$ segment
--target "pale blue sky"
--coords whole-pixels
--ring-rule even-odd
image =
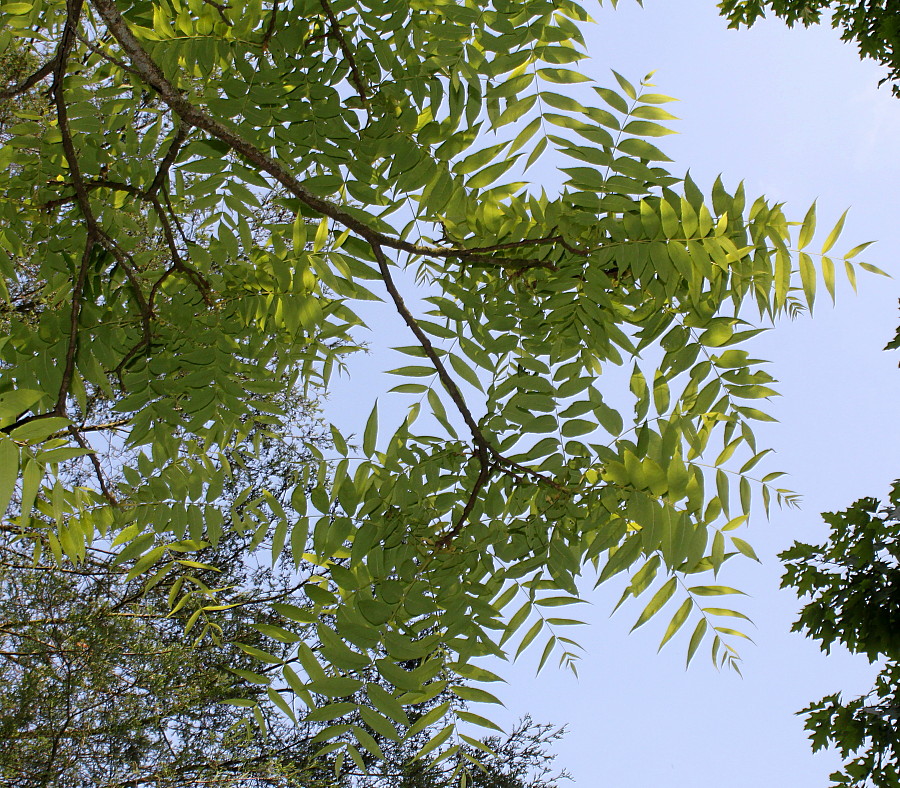
[[[593,624],[575,635],[586,648],[578,679],[549,667],[535,679],[536,654],[528,653],[514,666],[498,666],[511,682],[500,691],[511,720],[527,712],[539,720],[569,725],[569,732],[558,748],[560,764],[571,770],[578,786],[621,788],[758,788],[762,786],[824,788],[838,760],[832,755],[811,755],[796,709],[841,688],[851,694],[866,691],[872,672],[864,660],[837,653],[825,658],[815,645],[788,631],[799,604],[790,592],[777,591],[780,569],[775,555],[796,539],[810,541],[822,538],[819,511],[842,508],[861,496],[883,495],[900,470],[900,425],[895,412],[900,386],[899,355],[880,352],[900,321],[898,281],[863,274],[858,297],[843,286],[835,309],[821,293],[815,316],[783,324],[757,342],[753,355],[770,359],[783,396],[767,406],[781,423],[758,430],[761,442],[778,450],[766,468],[790,471],[789,486],[805,496],[801,511],[775,511],[770,523],[757,516],[748,536],[764,563],[729,566],[728,581],[751,594],[742,607],[757,623],[750,633],[757,644],[742,647],[744,678],[716,672],[702,650],[688,672],[684,671],[685,638],[677,638],[658,655],[659,623],[627,635],[639,608],[632,606],[609,618],[618,591],[600,588],[586,614]],[[657,90],[681,99],[671,108],[679,135],[663,140],[677,174],[690,167],[695,181],[707,189],[720,171],[728,184],[744,178],[749,198],[761,193],[787,203],[788,212],[800,219],[811,201],[818,198],[820,225],[832,225],[846,207],[853,206],[843,236],[848,245],[878,239],[862,258],[898,275],[896,255],[900,238],[896,184],[900,183],[900,103],[886,88],[876,89],[880,69],[865,63],[828,28],[790,30],[775,20],[748,31],[728,31],[712,0],[647,1],[643,8],[625,1],[615,10],[586,3],[598,23],[586,28],[592,60],[581,68],[604,84],[611,84],[610,67],[636,81],[655,68]],[[396,383],[377,374],[394,362],[379,351],[354,363],[352,382],[336,387],[328,414],[358,406],[359,391],[385,390]],[[387,337],[381,322],[374,346],[407,343],[405,336]]]
[[[896,416],[900,379],[897,355],[880,352],[900,322],[898,281],[865,275],[856,298],[845,286],[834,309],[822,298],[814,317],[782,324],[759,340],[753,354],[770,360],[784,396],[768,404],[781,423],[759,431],[762,442],[778,450],[770,466],[792,473],[787,485],[804,495],[801,511],[775,511],[770,523],[758,516],[748,534],[764,565],[729,566],[729,580],[752,595],[741,608],[755,620],[754,641],[742,648],[744,678],[715,671],[701,652],[689,671],[683,670],[684,643],[676,639],[658,655],[659,626],[627,635],[637,612],[623,610],[609,619],[611,592],[597,591],[590,615],[593,626],[579,634],[587,651],[577,679],[549,669],[534,679],[533,658],[518,665],[503,697],[513,717],[529,711],[538,719],[569,724],[569,734],[557,750],[579,786],[626,788],[757,788],[761,785],[824,788],[838,760],[832,753],[812,756],[796,710],[832,691],[867,691],[871,670],[865,660],[838,653],[826,658],[814,644],[788,632],[799,605],[792,593],[777,591],[781,572],[775,555],[796,539],[813,541],[824,535],[818,512],[844,507],[861,496],[883,495],[900,470],[900,423]],[[587,28],[593,60],[584,70],[601,80],[610,66],[633,80],[654,69],[658,90],[681,99],[672,109],[680,135],[665,139],[665,150],[703,186],[721,172],[727,182],[745,179],[749,197],[762,193],[785,203],[799,219],[811,201],[818,198],[820,223],[831,225],[847,206],[853,206],[843,236],[848,244],[879,239],[863,258],[897,275],[896,254],[900,240],[896,186],[900,179],[900,102],[876,86],[881,71],[866,63],[829,28],[791,29],[770,20],[749,31],[728,31],[713,2],[648,0],[642,8],[626,1],[617,8],[592,9],[599,24]]]

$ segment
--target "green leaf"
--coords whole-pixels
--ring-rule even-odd
[[[690,593],[702,596],[710,596],[734,594],[742,594],[745,593],[736,589],[724,586],[695,586],[688,589]]]
[[[731,537],[732,541],[735,547],[744,555],[759,562],[759,559],[751,545],[742,539],[735,537]]]
[[[454,685],[449,688],[456,696],[463,700],[480,703],[489,703],[493,704],[504,705],[497,697],[490,693],[477,687],[462,685]]]
[[[512,636],[525,621],[528,617],[532,609],[532,602],[526,602],[521,606],[511,618],[505,627],[499,642],[501,646]]]
[[[570,69],[545,67],[537,69],[537,73],[540,78],[550,82],[561,84],[572,84],[582,82],[591,81],[591,79],[583,74]]]
[[[509,123],[517,121],[529,112],[534,106],[537,100],[537,95],[532,95],[508,103],[506,108],[494,125],[498,128]],[[469,186],[475,189],[470,180]]]
[[[859,263],[860,267],[869,272],[890,278],[890,275],[881,269],[871,264],[862,262]]]
[[[0,436],[0,517],[4,517],[9,507],[18,477],[19,471],[19,450],[7,436]]]
[[[702,608],[703,612],[711,615],[740,618],[748,621],[752,620],[744,614],[734,610],[719,608],[713,608]]]
[[[645,140],[638,138],[628,138],[618,142],[616,146],[619,151],[636,157],[643,160],[668,162],[673,160],[665,154],[661,150]]]
[[[526,144],[530,140],[541,125],[541,117],[536,117],[529,124],[518,133],[508,150],[508,154],[513,154]]]
[[[852,287],[855,293],[857,289],[856,282],[856,276],[855,271],[853,265],[849,260],[845,260],[845,269],[848,280]]]
[[[686,621],[693,606],[692,599],[686,599],[674,614],[658,647],[658,651],[676,634]]]
[[[822,272],[824,283],[834,305],[835,302],[835,271],[833,261],[828,256],[822,256]]]
[[[543,628],[544,622],[542,619],[537,619],[523,637],[522,640],[516,650],[515,657],[518,657],[533,641]]]
[[[679,100],[668,96],[660,94],[643,94],[639,96],[639,101],[645,104],[661,104],[674,102]]]
[[[458,710],[455,715],[461,720],[487,729],[495,730],[501,733],[505,732],[500,726],[486,718],[468,711]],[[464,736],[462,738],[469,738]]]
[[[815,231],[816,223],[816,203],[814,202],[810,207],[802,223],[798,243],[798,249],[804,249],[811,241]]]
[[[853,258],[870,246],[874,243],[874,241],[870,241],[856,246],[846,253],[843,258],[845,261]]]
[[[623,132],[642,137],[651,136],[658,137],[677,133],[673,131],[653,122],[640,120],[635,120],[630,122],[624,127]]]
[[[596,87],[593,89],[611,106],[615,109],[623,113],[628,113],[628,103],[618,94],[608,88]]]
[[[621,75],[614,71],[612,71],[613,74],[620,86],[628,97],[632,99],[637,99],[637,93],[633,85]]]
[[[837,241],[842,231],[849,209],[844,211],[837,223],[827,237],[821,249],[821,254],[824,255],[828,253]]]
[[[9,435],[14,441],[32,444],[41,443],[54,433],[64,430],[72,424],[68,418],[54,417],[36,419],[15,429]]]
[[[333,698],[350,696],[362,687],[362,682],[357,679],[336,676],[319,679],[311,682],[307,686],[308,689],[318,694]]]
[[[366,456],[370,457],[374,455],[377,438],[378,426],[377,399],[368,418],[365,428],[363,439],[363,451]]]
[[[293,711],[281,695],[272,688],[267,686],[267,694],[270,700],[295,724],[297,724],[297,720]]]
[[[370,700],[375,708],[384,715],[392,719],[403,726],[409,726],[409,721],[403,707],[395,697],[389,693],[379,684],[370,683],[366,685],[366,691]]]
[[[42,472],[36,461],[27,458],[23,463],[21,503],[21,514],[19,518],[19,527],[23,529],[27,528],[30,521],[31,515],[40,485]],[[71,559],[75,560],[77,556],[69,555]]]
[[[17,389],[0,394],[0,423],[5,424],[13,423],[18,418],[23,415],[45,396],[42,391],[27,389]]]
[[[359,711],[363,721],[379,735],[393,741],[398,741],[402,738],[397,730],[386,717],[371,709],[365,706],[360,706]]]
[[[454,371],[467,382],[480,391],[484,390],[480,380],[471,368],[459,357],[452,353],[447,356]]]
[[[701,618],[698,622],[692,635],[689,644],[687,654],[686,664],[689,665],[699,646],[707,630],[707,622],[705,618]]]
[[[434,750],[440,747],[450,736],[454,730],[454,725],[448,725],[436,734],[424,745],[417,751],[414,757],[416,759],[421,759]]]
[[[800,258],[800,271],[802,284],[806,298],[807,303],[811,310],[814,302],[816,287],[816,272],[811,257],[802,251],[799,256]]]
[[[677,586],[677,581],[675,577],[672,577],[656,592],[642,612],[633,627],[631,631],[633,631],[644,624],[662,608],[666,604],[673,594]]]

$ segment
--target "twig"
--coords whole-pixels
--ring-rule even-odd
[[[52,414],[59,416],[66,416],[66,401],[74,372],[75,358],[77,348],[78,328],[81,306],[81,298],[89,264],[95,243],[94,238],[89,234],[87,238],[82,258],[73,288],[73,294],[70,321],[70,331],[62,377],[56,402]]]
[[[426,356],[432,364],[455,406],[472,434],[476,452],[483,467],[489,465],[489,457],[493,457],[497,464],[512,468],[524,475],[561,491],[568,491],[566,487],[548,476],[509,459],[490,444],[482,432],[469,408],[461,391],[438,354],[430,340],[407,307],[393,279],[387,258],[382,248],[376,243],[371,244],[383,280],[396,309],[419,342]]]
[[[276,24],[279,7],[279,0],[274,0],[273,4],[272,13],[268,24],[260,44],[263,51],[267,51],[269,42],[274,32]]]
[[[478,458],[480,466],[478,475],[464,507],[455,525],[435,543],[435,549],[439,550],[447,548],[455,537],[462,531],[473,509],[478,496],[489,478],[492,468],[491,464],[485,461],[479,453]]]
[[[435,369],[448,394],[471,432],[477,453],[488,453],[489,445],[469,408],[461,391],[436,351],[430,340],[407,307],[393,279],[387,258],[381,246],[372,242],[371,247],[374,253],[378,267],[387,290],[397,310],[422,347]]]
[[[87,224],[87,236],[80,266],[73,284],[73,288],[69,339],[61,383],[53,415],[64,416],[66,411],[65,404],[74,371],[82,293],[90,259],[99,231],[92,212],[68,122],[63,86],[68,57],[75,40],[76,32],[83,6],[83,0],[68,0],[65,26],[55,59],[54,79],[51,91],[57,112],[57,118],[64,154],[67,161],[78,203]]]
[[[153,181],[147,189],[145,193],[149,196],[155,194],[163,184],[168,174],[169,170],[174,163],[177,156],[188,136],[189,128],[176,117],[176,127],[174,136],[172,142],[167,151],[158,168]]]
[[[331,24],[331,35],[337,42],[347,62],[351,72],[351,78],[363,103],[367,108],[369,99],[364,78],[359,70],[352,52],[342,32],[340,24],[328,0],[320,0],[320,4],[325,12]]]
[[[106,480],[102,467],[96,453],[88,443],[78,429],[73,426],[69,428],[69,432],[81,448],[90,450],[88,456],[94,468],[97,479],[103,495],[114,506],[118,505],[117,499],[108,486]]]
[[[158,198],[151,194],[145,194],[146,198],[151,202],[158,217],[168,246],[172,257],[172,264],[152,286],[148,299],[148,306],[152,313],[154,300],[159,288],[168,277],[177,270],[186,275],[198,290],[207,306],[211,305],[210,286],[204,276],[187,265],[181,257],[170,223],[163,207]],[[186,241],[182,230],[182,238]],[[173,218],[176,215],[172,211]]]
[[[92,52],[103,59],[117,66],[127,73],[135,74],[135,70],[123,61],[113,56],[106,52],[100,47],[92,41],[81,35],[76,32],[76,37],[79,42],[85,46]]]

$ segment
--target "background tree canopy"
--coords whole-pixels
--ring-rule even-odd
[[[843,511],[823,515],[832,530],[824,545],[795,544],[781,556],[787,566],[782,585],[794,588],[799,595],[809,597],[794,628],[817,640],[827,653],[836,642],[883,665],[870,694],[846,701],[836,692],[803,709],[814,750],[834,745],[845,760],[844,769],[831,775],[834,786],[874,786],[886,788],[900,784],[896,726],[900,708],[898,697],[900,671],[897,626],[900,610],[898,596],[898,518],[900,514],[900,483],[895,483],[884,507],[874,498],[861,499]]]
[[[723,15],[730,21],[730,27],[751,26],[769,10],[791,26],[800,21],[805,26],[820,23],[824,14],[834,28],[840,28],[842,40],[855,42],[862,58],[871,58],[887,68],[887,74],[879,83],[891,82],[893,95],[900,97],[900,6],[895,0],[723,0],[719,5]]]
[[[746,522],[753,497],[791,501],[773,472],[751,475],[766,453],[751,430],[774,380],[744,346],[770,319],[812,307],[820,283],[833,298],[836,260],[853,282],[858,246],[835,258],[843,218],[816,243],[816,209],[790,223],[778,205],[715,182],[709,201],[695,182],[666,171],[667,156],[650,139],[668,135],[666,97],[615,73],[615,88],[595,85],[578,70],[586,11],[572,1],[332,2],[244,3],[7,2],[0,12],[0,47],[15,65],[4,108],[0,216],[5,334],[0,341],[0,495],[6,538],[37,565],[82,571],[99,549],[173,619],[205,648],[228,643],[254,661],[231,671],[257,689],[226,699],[263,731],[271,712],[319,726],[313,755],[339,775],[366,770],[385,755],[375,735],[405,743],[467,785],[478,779],[470,750],[486,747],[473,733],[494,724],[468,704],[496,702],[483,685],[499,678],[476,663],[479,656],[518,654],[536,641],[541,657],[575,666],[574,619],[552,609],[579,603],[586,572],[600,583],[625,570],[632,576],[622,601],[646,594],[635,627],[671,604],[662,644],[688,625],[688,661],[706,639],[716,663],[736,666],[734,610],[708,598],[738,593],[715,578],[728,558],[754,551],[735,531]],[[380,298],[392,306],[410,331],[392,397],[409,409],[388,428],[360,388],[360,407],[371,413],[362,436],[345,434],[337,413],[324,441],[297,428],[297,402],[318,397],[361,342],[360,302]],[[262,552],[262,567],[293,566],[296,597],[245,604],[244,589],[206,579]],[[542,156],[557,164],[566,185],[550,194],[527,183],[525,171]],[[569,95],[577,82],[592,89],[587,104]],[[628,365],[621,391],[612,369]]]

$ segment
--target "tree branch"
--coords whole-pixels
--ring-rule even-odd
[[[69,126],[63,86],[68,56],[75,41],[76,33],[83,7],[83,0],[68,0],[65,26],[55,59],[54,79],[51,91],[57,112],[57,119],[64,151],[79,206],[87,224],[87,236],[81,262],[73,284],[70,332],[62,378],[53,415],[64,416],[66,412],[65,404],[74,371],[82,293],[90,259],[99,231],[91,209],[80,166]]]
[[[468,520],[479,494],[489,479],[492,468],[491,464],[485,461],[479,453],[478,458],[480,467],[478,475],[464,507],[455,525],[435,543],[435,549],[440,550],[449,547],[454,538],[460,533]]]
[[[268,24],[260,44],[264,52],[267,51],[269,42],[274,32],[276,24],[279,7],[279,0],[274,0],[273,4],[272,13]]]
[[[96,477],[102,493],[105,498],[114,506],[118,505],[117,499],[108,486],[107,481],[98,457],[95,452],[78,429],[73,426],[69,428],[69,432],[81,448],[91,451],[88,456],[94,468]]]
[[[500,265],[497,260],[481,253],[416,244],[379,232],[331,201],[318,197],[304,187],[302,183],[279,163],[258,148],[190,102],[166,77],[162,70],[146,51],[131,31],[113,0],[90,0],[109,30],[126,52],[140,76],[186,124],[200,129],[225,143],[261,171],[267,173],[303,203],[317,212],[333,219],[371,243],[416,255],[447,259],[481,260],[492,265]],[[524,265],[548,267],[547,260],[504,260],[502,264],[511,266]]]
[[[45,63],[36,71],[20,83],[4,90],[0,91],[0,100],[7,100],[16,96],[20,95],[51,74],[56,68],[58,59],[58,55]]]
[[[176,129],[172,142],[167,151],[158,168],[153,181],[145,192],[148,196],[153,195],[161,188],[180,150],[187,138],[189,133],[189,128],[176,117]]]
[[[331,27],[331,35],[337,42],[339,47],[347,62],[351,72],[351,78],[364,105],[368,106],[369,97],[364,78],[358,68],[353,53],[347,43],[338,20],[334,12],[329,0],[320,0],[320,4],[328,17]]]
[[[194,105],[172,85],[156,62],[152,59],[131,31],[113,0],[90,0],[109,30],[125,51],[141,76],[186,124],[202,129],[228,145],[260,170],[267,173],[313,210],[331,218],[358,234],[370,244],[389,292],[399,312],[426,352],[448,393],[471,431],[477,452],[485,452],[485,464],[489,453],[505,466],[514,468],[536,480],[562,490],[564,486],[543,474],[509,460],[491,446],[481,431],[457,385],[441,361],[428,338],[407,308],[392,278],[382,246],[418,255],[442,258],[477,259],[484,255],[415,244],[395,238],[375,230],[336,204],[312,194],[285,168],[251,143]],[[547,261],[531,261],[536,265],[547,266]]]

